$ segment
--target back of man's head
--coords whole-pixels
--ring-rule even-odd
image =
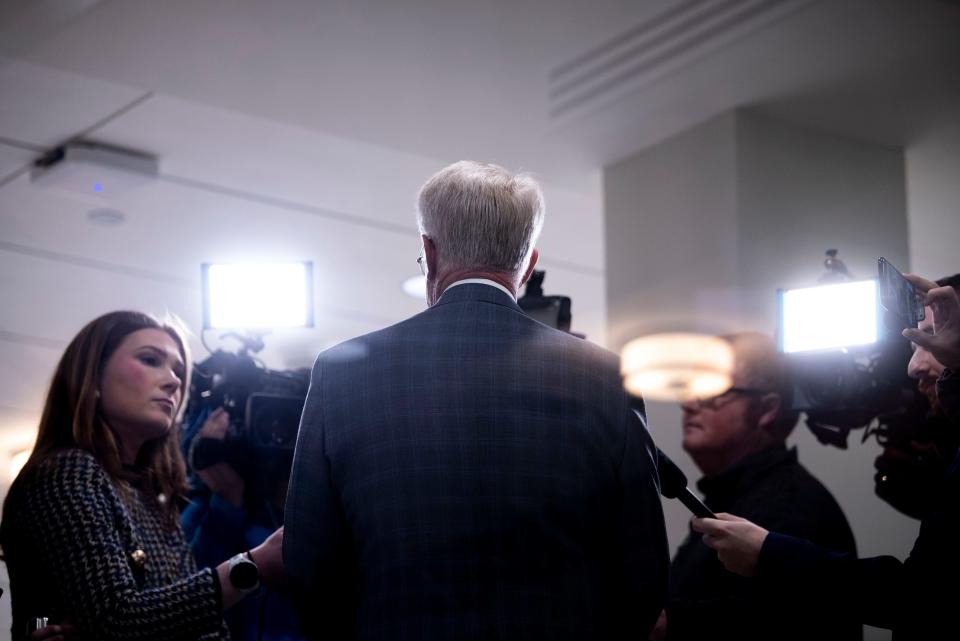
[[[421,189],[418,198],[418,224],[420,233],[432,239],[442,265],[450,268],[475,269],[515,274],[524,268],[543,225],[544,203],[540,187],[534,179],[524,174],[513,174],[496,165],[467,161],[461,161],[447,167],[431,177]]]
[[[787,376],[783,354],[779,352],[772,338],[759,332],[742,332],[724,336],[733,348],[735,356],[734,386],[776,393],[780,398],[780,408],[772,424],[767,428],[776,439],[786,439],[792,431],[799,418],[799,413],[785,409],[789,398]]]

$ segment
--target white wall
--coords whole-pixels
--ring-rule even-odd
[[[930,278],[938,278],[960,272],[960,180],[960,117],[953,122],[935,129],[911,145],[907,151],[907,186],[910,258],[909,270]]]

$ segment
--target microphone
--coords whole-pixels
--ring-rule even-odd
[[[687,486],[687,478],[677,465],[657,447],[658,470],[659,474],[661,495],[669,499],[677,499],[696,516],[702,518],[718,518]]]

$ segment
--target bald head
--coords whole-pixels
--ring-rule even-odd
[[[776,393],[780,398],[780,409],[770,428],[775,437],[785,439],[789,436],[799,417],[798,412],[786,410],[789,388],[783,354],[778,350],[771,336],[757,332],[741,332],[722,337],[733,347],[735,358],[733,381],[734,387],[766,391]]]

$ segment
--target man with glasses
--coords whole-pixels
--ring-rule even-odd
[[[783,361],[771,338],[757,333],[742,333],[726,337],[735,352],[734,386],[719,396],[683,403],[683,447],[705,476],[697,483],[707,505],[715,512],[731,512],[776,529],[819,542],[834,549],[855,552],[855,541],[846,519],[830,492],[798,462],[796,448],[788,449],[785,443],[799,417],[785,407]],[[671,566],[670,596],[652,638],[681,639],[724,638],[751,639],[860,639],[862,634],[860,625],[827,620],[810,611],[800,613],[778,600],[778,594],[762,594],[750,580],[728,573],[698,534],[693,531],[679,548]]]
[[[718,512],[718,519],[693,519],[693,527],[703,534],[705,543],[714,549],[726,569],[746,577],[754,577],[759,589],[788,595],[798,614],[813,608],[826,609],[872,625],[893,629],[893,639],[958,639],[956,580],[960,573],[960,455],[956,454],[933,492],[934,498],[922,519],[919,534],[906,561],[888,555],[860,559],[824,545],[748,518]],[[922,388],[932,383],[937,402],[955,431],[960,429],[960,296],[955,286],[960,276],[954,276],[936,283],[908,273],[907,277],[925,297],[926,316],[916,328],[905,329],[902,334],[914,344],[914,353],[907,368],[910,375],[918,378]]]
[[[419,192],[418,210],[429,309],[405,321],[325,351],[316,361],[301,423],[286,506],[284,562],[292,579],[313,593],[310,638],[469,640],[553,639],[644,639],[664,604],[669,561],[655,462],[655,449],[640,411],[635,411],[622,385],[617,356],[588,342],[546,326],[523,314],[515,295],[534,269],[544,209],[540,188],[532,178],[486,164],[461,161],[434,175]]]

